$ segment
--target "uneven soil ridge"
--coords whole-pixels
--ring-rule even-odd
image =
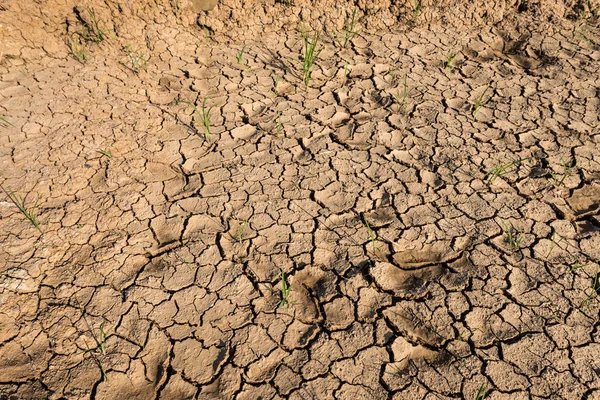
[[[46,6],[6,0],[0,4],[0,261],[0,399],[600,399],[600,215],[600,34],[597,9],[591,2],[568,5],[549,22],[545,2],[532,4],[520,15],[507,13],[524,3],[507,5],[497,23],[451,25],[431,8],[391,4],[371,13],[359,1],[357,25],[351,26],[352,4],[322,24],[335,4],[296,13],[303,4],[265,3],[241,24],[236,1],[224,2],[211,11],[197,14],[187,4],[42,2]],[[303,69],[305,50],[320,31],[310,76]],[[388,13],[396,23],[391,27],[378,26],[376,17]]]

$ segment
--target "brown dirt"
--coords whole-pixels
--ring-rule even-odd
[[[481,7],[472,2],[423,2],[420,13],[414,13],[414,3],[356,1],[360,32],[345,50],[339,45],[343,24],[354,5],[330,0],[297,0],[289,6],[271,1],[224,1],[211,11],[195,13],[190,2],[95,1],[79,5],[70,0],[33,2],[9,0],[0,4],[0,185],[24,198],[26,208],[35,205],[40,233],[2,191],[0,206],[0,399],[473,399],[482,387],[488,390],[486,399],[600,399],[600,282],[596,281],[600,256],[600,121],[600,60],[597,2],[493,2]],[[308,90],[303,84],[299,22],[316,29],[326,23],[322,46]],[[99,43],[80,38],[88,57],[84,63],[75,59],[68,44],[91,24],[88,6],[93,8],[109,38]],[[184,101],[201,106],[205,97],[210,107],[210,136],[207,140],[199,117]],[[282,304],[281,269],[290,288],[289,304]],[[443,63],[451,52],[457,54],[448,68]],[[242,66],[235,57],[245,45]]]

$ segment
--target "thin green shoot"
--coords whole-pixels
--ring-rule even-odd
[[[484,105],[488,103],[491,98],[491,97],[484,101],[484,97],[487,92],[491,86],[491,84],[488,84],[482,93],[476,100],[475,104],[473,105],[472,112],[473,117],[477,116],[476,115]]]
[[[81,14],[82,10],[87,12],[87,18],[81,18],[84,22],[87,31],[83,33],[83,37],[88,40],[98,43],[103,41],[108,38],[104,21],[102,19],[98,18],[93,7],[88,7],[84,9],[77,7],[78,12]]]
[[[386,76],[386,77],[388,76],[391,78],[389,79],[390,83],[394,83],[397,79],[397,73],[394,69],[393,71],[390,71]]]
[[[18,208],[21,212],[32,224],[41,234],[42,231],[37,220],[36,210],[38,205],[39,199],[37,199],[35,204],[31,207],[26,207],[24,203],[24,198],[19,197],[11,188],[7,190],[2,187],[2,189],[9,198]]]
[[[129,58],[132,69],[136,72],[138,72],[141,70],[147,70],[148,57],[144,54],[141,50],[137,49],[134,50],[130,44],[129,44],[124,47],[124,49],[127,54]]]
[[[278,87],[280,80],[280,76],[276,75],[273,79],[274,84],[273,87],[272,92],[276,95],[278,95]]]
[[[420,16],[421,12],[421,7],[422,5],[420,0],[414,0],[412,13],[411,14],[410,21],[409,21],[411,24],[415,22],[418,17]]]
[[[243,65],[243,57],[245,52],[246,46],[245,44],[240,51],[236,54],[236,58],[237,62],[239,65]]]
[[[447,69],[451,71],[453,70],[453,61],[455,58],[457,54],[458,53],[452,52],[447,56],[447,57],[445,61],[444,62],[444,69]]]
[[[244,221],[244,222],[238,229],[236,235],[236,237],[239,243],[241,243],[242,242],[244,233],[248,227],[249,217]]]
[[[102,363],[98,358],[96,353],[100,353],[102,356],[106,356],[105,342],[112,334],[107,335],[104,329],[104,321],[100,327],[99,336],[93,335],[97,346],[84,349],[81,354],[91,353],[98,365],[101,370],[104,379],[107,383],[109,380],[106,371]]]
[[[311,38],[308,33],[302,27],[302,35],[304,46],[303,69],[303,74],[305,86],[308,87],[311,79],[312,72],[313,66],[318,56],[322,50],[322,48],[317,51],[318,44],[320,37],[321,32],[317,30]]]
[[[376,251],[376,247],[377,237],[375,233],[370,226],[370,225],[367,219],[363,215],[363,219],[367,229],[369,237],[370,240],[372,245],[372,250],[374,254]]]
[[[349,43],[354,39],[359,32],[355,30],[356,22],[356,15],[357,9],[356,6],[353,10],[351,21],[347,17],[344,26],[345,34],[343,48],[346,48]]]
[[[534,310],[532,310],[534,316],[541,319],[545,321],[545,320],[549,319],[548,318],[544,316],[541,314],[540,314]]]
[[[512,251],[517,251],[520,249],[520,245],[523,238],[523,233],[521,232],[517,234],[513,233],[513,229],[511,225],[510,229],[503,220],[501,220],[501,224],[503,229],[506,236],[506,239]]]
[[[408,89],[407,80],[407,73],[404,74],[403,86],[403,90],[401,94],[399,91],[397,95],[393,95],[395,101],[398,106],[400,111],[403,112],[404,110],[405,104],[410,92]]]
[[[216,107],[216,103],[207,108],[206,105],[208,98],[205,98],[202,103],[202,110],[200,111],[193,103],[189,102],[183,102],[185,103],[194,110],[195,113],[200,117],[204,131],[204,136],[207,141],[210,139],[210,133],[211,135],[210,126],[210,113],[213,108]]]
[[[488,185],[492,184],[497,178],[507,174],[512,171],[513,167],[520,165],[520,163],[527,159],[520,159],[504,164],[503,165],[499,158],[496,166],[492,168],[489,172],[487,172],[483,179],[486,180]]]
[[[559,178],[556,173],[549,169],[548,173],[551,177],[553,181],[554,186],[557,187],[561,186],[566,178],[570,173],[574,165],[575,160],[571,158],[569,161],[565,161],[565,160],[561,158],[561,162],[563,169],[562,176]]]
[[[97,336],[94,335],[94,339],[96,343],[96,347],[91,348],[87,348],[82,351],[83,354],[90,352],[95,352],[100,351],[102,355],[106,355],[105,343],[106,339],[112,335],[112,334],[107,335],[105,331],[104,330],[104,322],[100,325],[99,335]]]
[[[347,81],[348,73],[348,68],[349,64],[347,60],[346,59],[344,63],[343,78],[345,83]]]
[[[291,285],[288,285],[286,281],[285,272],[282,268],[281,270],[281,296],[282,298],[279,304],[278,308],[282,308],[287,305],[292,305],[297,301],[293,301],[289,300],[289,297],[291,293]]]
[[[582,264],[580,260],[578,259],[574,260],[569,267],[569,271],[572,273],[574,273],[578,270],[584,267],[589,264]]]
[[[469,338],[471,336],[463,336],[463,333],[459,331],[458,336],[456,338],[457,341],[462,342],[466,342]]]
[[[275,121],[275,126],[277,134],[278,137],[284,133],[284,127],[281,118],[281,112],[278,112],[278,113],[274,121]]]
[[[0,122],[4,123],[5,124],[9,125],[13,127],[15,127],[15,125],[10,122],[6,119],[2,117],[0,117]]]
[[[110,159],[113,156],[111,150],[109,149],[101,149],[96,151],[101,154],[103,156],[105,156]]]
[[[204,33],[205,41],[209,42],[212,38],[212,34],[211,31],[207,26],[203,25],[202,28]]]
[[[551,246],[547,255],[546,256],[547,260],[549,258],[551,254],[555,247],[563,241],[565,240],[565,238],[561,236],[559,242],[555,241],[555,234],[554,232],[551,239],[552,243]]]
[[[88,58],[88,54],[85,49],[84,45],[81,41],[80,36],[71,35],[69,40],[70,48],[71,52],[74,56],[79,62],[84,63]]]
[[[600,284],[598,279],[599,275],[599,266],[597,263],[596,267],[596,271],[592,279],[592,283],[591,288],[584,290],[584,294],[588,297],[584,300],[581,305],[583,307],[589,305],[589,303],[598,297],[600,293]]]
[[[426,122],[427,126],[431,126],[435,120],[436,120],[438,115],[439,115],[439,111],[435,110],[426,120]]]
[[[484,382],[480,387],[476,395],[475,400],[483,400],[486,398],[488,390]]]

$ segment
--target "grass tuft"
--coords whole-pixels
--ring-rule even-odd
[[[480,387],[476,395],[475,400],[483,400],[486,398],[488,390],[484,382]]]
[[[245,44],[242,48],[236,55],[237,64],[241,65],[245,65],[243,63],[243,57],[245,52],[246,46]]]
[[[142,70],[147,70],[147,68],[149,57],[145,55],[140,49],[135,49],[129,44],[123,48],[128,55],[131,67],[136,73]]]
[[[350,20],[347,17],[344,24],[344,28],[345,34],[344,39],[343,48],[346,48],[349,43],[358,35],[359,31],[355,30],[357,20],[356,19],[356,15],[357,9],[356,6],[353,10],[352,17]]]
[[[451,71],[453,70],[453,62],[457,54],[458,53],[453,52],[449,53],[449,54],[444,62],[444,69],[447,69]]]
[[[94,340],[97,346],[84,349],[81,353],[84,354],[88,353],[92,353],[96,362],[101,370],[103,377],[104,381],[108,382],[109,380],[104,367],[102,363],[95,354],[99,352],[102,356],[106,356],[105,342],[112,334],[107,335],[104,329],[104,321],[100,327],[98,336],[94,335]]]
[[[561,162],[563,169],[562,176],[559,178],[557,174],[555,173],[550,169],[549,168],[548,173],[553,181],[554,186],[557,187],[561,186],[566,178],[570,173],[572,169],[574,166],[575,160],[573,159],[568,160],[570,161],[566,161],[561,158]]]
[[[69,42],[70,49],[72,54],[79,62],[84,63],[88,58],[88,54],[83,43],[82,43],[80,35],[70,35]]]
[[[522,231],[517,234],[513,233],[513,228],[511,225],[510,229],[503,220],[500,220],[503,230],[506,236],[506,239],[512,251],[517,251],[520,249],[520,245],[523,237]]]
[[[236,237],[239,243],[241,243],[243,240],[243,236],[248,226],[249,220],[249,216],[244,222],[238,229],[236,233]]]
[[[99,43],[103,41],[108,38],[108,34],[106,32],[106,27],[104,21],[97,16],[95,11],[93,7],[85,7],[77,6],[76,10],[84,24],[86,30],[82,33],[83,39]]]
[[[414,24],[415,23],[417,18],[421,15],[422,9],[421,10],[422,7],[421,0],[414,0],[413,5],[413,9],[410,18],[409,22],[410,24]]]
[[[315,32],[315,33],[311,38],[309,35],[302,27],[302,37],[304,45],[303,66],[303,74],[305,86],[308,88],[310,81],[312,73],[312,69],[315,62],[322,49],[317,50],[318,45],[321,33],[320,31]]]
[[[492,184],[497,178],[502,176],[511,172],[513,167],[518,165],[527,159],[519,159],[503,165],[499,158],[497,165],[487,172],[483,179],[485,180],[488,185]]]
[[[2,190],[6,193],[9,198],[18,208],[21,212],[34,226],[41,234],[42,232],[37,220],[36,210],[39,200],[39,198],[33,206],[29,208],[26,207],[24,203],[24,199],[20,197],[9,188],[7,190],[2,187]]]
[[[207,141],[210,139],[210,133],[211,135],[210,126],[210,113],[215,106],[218,104],[214,104],[207,108],[206,103],[209,98],[205,98],[202,103],[202,110],[200,111],[193,103],[189,102],[183,102],[187,105],[194,110],[194,111],[201,119],[204,132],[204,136]]]
[[[281,296],[282,298],[279,304],[278,308],[282,308],[287,305],[292,305],[297,301],[293,301],[289,300],[289,297],[291,293],[291,286],[288,286],[288,285],[286,281],[285,272],[282,268],[281,271]]]
[[[591,288],[584,290],[584,294],[586,295],[586,299],[582,302],[581,306],[584,307],[586,306],[600,295],[600,284],[598,279],[599,275],[599,266],[597,263],[595,273],[592,279],[592,283]]]

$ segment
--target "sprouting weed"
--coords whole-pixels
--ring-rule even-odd
[[[79,62],[84,63],[88,58],[88,54],[85,48],[83,43],[82,43],[79,35],[70,35],[69,40],[69,44],[71,52],[73,55]]]
[[[344,28],[345,34],[343,48],[346,48],[347,46],[354,38],[359,32],[355,30],[356,20],[356,15],[357,9],[356,6],[353,10],[352,17],[350,21],[347,17],[344,24]]]
[[[598,297],[600,293],[600,284],[598,279],[599,275],[599,265],[597,264],[595,273],[592,279],[592,283],[591,288],[584,290],[584,294],[588,297],[584,300],[581,305],[583,307],[589,305],[590,302]]]
[[[520,159],[513,161],[509,163],[503,164],[499,158],[497,165],[488,172],[486,174],[483,179],[486,180],[488,185],[492,184],[497,178],[502,176],[510,172],[514,166],[518,166],[521,162],[527,159]]]
[[[367,219],[363,215],[363,219],[367,229],[372,246],[372,250],[374,254],[376,251],[376,245],[377,237],[375,233],[371,228],[369,223]]]
[[[431,126],[436,119],[439,114],[439,111],[435,110],[430,116],[426,118],[426,122],[427,126]]]
[[[79,6],[76,9],[79,15],[85,26],[85,30],[82,34],[85,40],[92,41],[98,43],[103,41],[108,38],[105,24],[103,20],[97,17],[96,13],[93,7],[89,7],[83,8]],[[87,14],[84,17],[83,13]]]
[[[484,400],[486,397],[488,390],[484,382],[480,387],[476,395],[475,400]]]
[[[105,342],[112,334],[107,335],[104,329],[104,322],[100,325],[99,336],[94,335],[94,340],[96,343],[95,347],[83,349],[82,354],[91,353],[98,365],[101,370],[104,379],[107,383],[109,380],[106,371],[100,359],[98,359],[97,355],[98,351],[102,356],[106,356]]]
[[[483,106],[488,103],[491,98],[491,97],[484,101],[484,97],[487,92],[491,86],[491,84],[488,84],[482,93],[476,100],[475,104],[473,105],[472,112],[473,117],[477,116],[476,115]]]
[[[348,72],[348,68],[349,64],[347,60],[346,59],[344,63],[343,78],[345,83],[347,80]]]
[[[237,240],[241,243],[242,242],[244,233],[248,226],[249,218],[249,216],[244,222],[238,229],[236,235]]]
[[[393,95],[395,101],[401,113],[402,111],[403,113],[405,105],[409,95],[412,90],[409,91],[407,81],[407,73],[404,74],[403,87],[403,91],[398,93],[397,95]],[[394,79],[394,77],[391,78]]]
[[[522,232],[517,235],[514,234],[513,231],[512,227],[509,228],[503,220],[500,220],[501,224],[502,227],[505,233],[507,241],[512,251],[518,251],[520,248],[520,244],[522,240],[523,236]]]
[[[565,179],[570,173],[572,169],[574,166],[575,160],[573,159],[568,160],[570,161],[565,161],[565,160],[561,158],[561,162],[563,169],[562,176],[559,178],[556,173],[549,169],[548,172],[552,179],[555,187],[558,187],[562,185]]]
[[[580,260],[578,259],[574,259],[576,260],[572,262],[569,267],[569,271],[572,273],[574,273],[578,270],[584,267],[589,264],[582,264]]]
[[[139,72],[141,70],[147,70],[148,58],[141,50],[137,49],[133,49],[131,45],[125,45],[124,50],[128,55],[131,67],[135,72]]]
[[[291,301],[290,302],[289,297],[291,293],[291,286],[288,286],[287,282],[286,281],[285,272],[282,268],[281,271],[281,294],[282,298],[279,304],[278,308],[282,308],[287,305],[292,305],[297,301]]]
[[[243,57],[245,52],[246,46],[247,45],[244,45],[241,50],[237,53],[236,58],[237,62],[239,65],[243,65]]]
[[[308,87],[311,79],[313,65],[316,60],[322,49],[317,51],[318,44],[320,37],[321,32],[317,31],[311,38],[307,32],[301,27],[302,31],[302,37],[304,45],[303,68],[303,74],[305,86]]]
[[[421,14],[421,6],[422,8],[421,0],[414,0],[413,7],[409,23],[413,24],[416,20]]]
[[[185,103],[194,110],[195,113],[200,117],[204,131],[204,135],[207,142],[210,138],[211,131],[210,130],[210,113],[213,108],[218,105],[214,104],[207,108],[206,105],[208,98],[205,98],[202,103],[202,111],[199,111],[197,107],[193,103],[189,102],[183,102]]]
[[[283,134],[284,132],[284,127],[281,118],[281,112],[278,112],[276,117],[274,121],[275,122],[276,134],[279,136]]]
[[[32,207],[27,208],[24,203],[24,198],[19,197],[11,188],[7,190],[2,187],[2,189],[9,198],[18,208],[21,212],[34,226],[42,234],[42,231],[37,220],[36,210],[39,202],[39,196],[35,203]]]
[[[555,240],[555,234],[554,232],[551,239],[552,243],[551,246],[547,255],[546,254],[546,258],[549,258],[552,252],[556,246],[566,239],[560,235],[560,239],[557,243]]]
[[[276,75],[273,79],[274,84],[273,87],[272,92],[276,95],[278,95],[278,87],[280,80],[280,76]]]
[[[453,64],[452,66],[453,61],[457,54],[458,53],[452,52],[447,56],[447,57],[445,61],[444,62],[444,69],[447,69],[451,71],[453,70]]]
[[[110,159],[113,156],[111,150],[109,149],[100,149],[102,150],[97,150],[97,152],[104,156],[105,156]]]
[[[4,123],[4,124],[14,127],[16,126],[10,122],[6,119],[2,117],[0,117],[0,122]]]

